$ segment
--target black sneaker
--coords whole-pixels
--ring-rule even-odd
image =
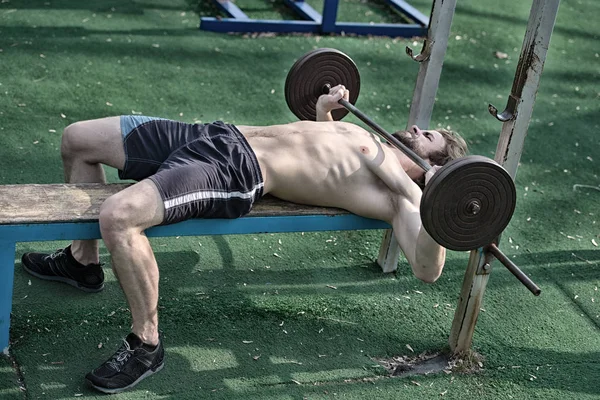
[[[86,292],[100,292],[104,287],[104,274],[101,264],[89,264],[85,266],[77,261],[72,255],[70,245],[66,248],[57,250],[54,254],[36,253],[25,253],[22,257],[22,264],[24,269],[32,275],[45,280],[58,281],[66,283]]]
[[[152,351],[147,348],[148,345],[142,343],[141,339],[131,332],[124,341],[124,343],[111,358],[94,370],[86,375],[87,382],[94,388],[102,392],[111,394],[123,392],[133,387],[145,378],[161,370],[164,366],[164,350],[161,338],[159,336],[159,343]]]

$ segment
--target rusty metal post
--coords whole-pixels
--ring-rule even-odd
[[[408,56],[421,63],[414,90],[407,126],[417,125],[422,129],[427,129],[430,121],[442,69],[443,62],[445,55],[452,21],[457,0],[434,0],[432,8],[428,31],[422,52],[419,56],[412,56],[412,49],[407,48]],[[396,271],[400,254],[400,249],[391,229],[385,232],[380,249],[377,261],[384,272]]]
[[[495,160],[504,166],[514,179],[522,152],[527,131],[530,122],[550,39],[554,26],[560,0],[534,0],[532,6],[518,65],[508,101],[506,110],[499,115],[496,108],[490,105],[490,112],[500,120],[504,122],[496,151]],[[475,326],[479,313],[480,306],[490,273],[478,274],[479,267],[483,264],[485,255],[481,248],[472,252],[464,279],[458,305],[456,309],[449,340],[451,351],[455,354],[468,350],[472,342]]]

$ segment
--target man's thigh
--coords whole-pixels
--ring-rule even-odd
[[[117,116],[77,122],[67,127],[63,139],[63,148],[68,152],[74,153],[89,163],[101,163],[118,169],[122,169],[125,163],[125,154],[123,144],[123,137],[121,131],[120,117]]]

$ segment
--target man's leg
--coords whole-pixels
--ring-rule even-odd
[[[164,213],[164,205],[156,186],[151,180],[144,180],[108,198],[101,207],[99,220],[102,237],[107,248],[111,254],[112,264],[122,288],[125,294],[132,314],[133,324],[133,332],[145,343],[153,345],[158,344],[157,315],[158,287],[159,273],[157,264],[150,244],[144,233],[145,229],[163,223]]]
[[[131,388],[144,378],[158,372],[164,366],[164,350],[159,338],[157,309],[158,297],[159,270],[150,244],[144,233],[145,229],[163,222],[164,206],[162,199],[154,183],[149,180],[144,180],[108,198],[101,207],[99,218],[102,237],[107,248],[111,254],[112,266],[125,294],[133,318],[132,331],[127,337],[122,347],[108,360],[99,367],[87,374],[86,378],[93,387],[105,393],[118,393]]]
[[[104,183],[105,179],[102,163],[120,169],[124,168],[125,156],[120,125],[120,116],[101,119],[74,123],[66,128],[63,135],[61,151],[64,165],[65,178],[68,183]],[[97,292],[102,290],[104,286],[104,272],[99,263],[98,246],[98,240],[89,240],[85,241],[74,241],[72,245],[57,251],[53,254],[31,252],[23,254],[22,261],[23,268],[29,273],[41,279],[64,282],[87,292]]]
[[[69,125],[64,131],[62,139],[61,151],[64,169],[65,183],[106,183],[105,175],[102,165],[103,164],[119,169],[123,169],[125,162],[125,155],[123,145],[123,140],[120,127],[120,117],[110,117],[79,122]],[[71,247],[71,251],[75,259],[84,265],[99,262],[98,249],[99,245],[97,240],[87,240],[83,241],[74,241]]]

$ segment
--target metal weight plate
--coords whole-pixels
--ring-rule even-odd
[[[489,244],[499,236],[509,223],[516,205],[516,190],[513,180],[506,170],[493,160],[482,156],[468,156],[450,161],[433,176],[424,189],[420,206],[421,218],[424,227],[434,240],[447,249],[458,251],[472,250]]]
[[[288,107],[300,120],[316,120],[316,104],[319,96],[325,93],[324,88],[328,86],[333,87],[342,83],[350,92],[349,102],[355,105],[360,89],[360,77],[358,69],[354,62],[345,54],[337,50],[329,48],[321,48],[309,52],[296,61],[288,73],[285,84],[285,96]],[[332,110],[333,120],[340,120],[349,112],[344,108]]]

